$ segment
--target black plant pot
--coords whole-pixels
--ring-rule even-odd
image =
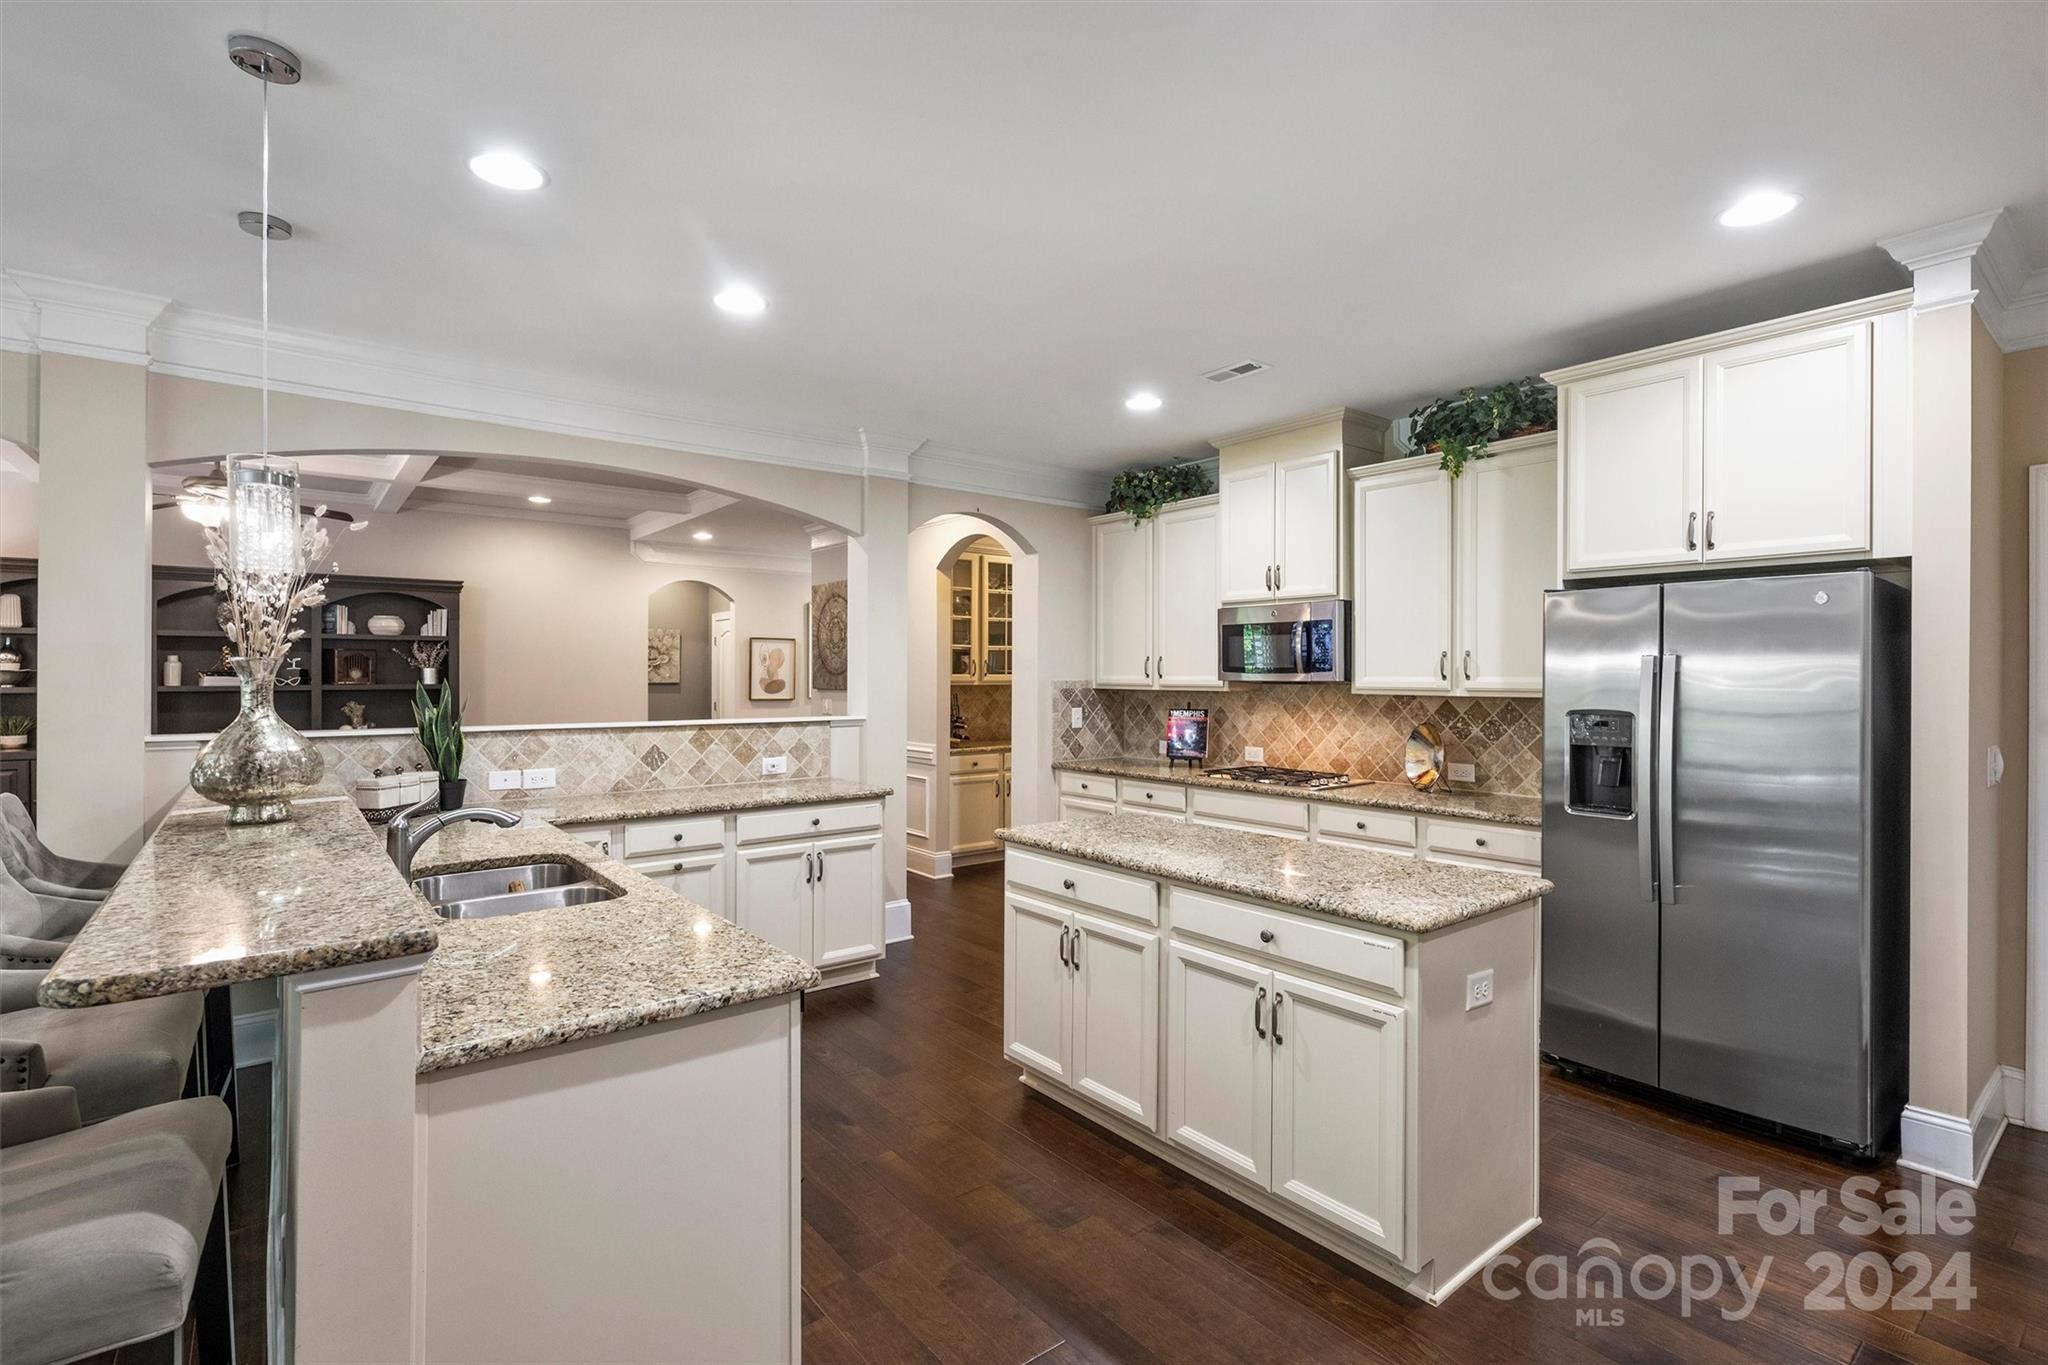
[[[442,811],[453,811],[463,806],[465,800],[467,781],[459,778],[452,780],[440,780],[439,785],[439,803]]]

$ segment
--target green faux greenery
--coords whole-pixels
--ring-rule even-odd
[[[1135,522],[1151,518],[1165,505],[1185,499],[1204,496],[1213,490],[1206,467],[1199,464],[1176,461],[1165,465],[1125,470],[1114,476],[1105,510],[1127,512]]]
[[[461,710],[457,706],[451,685],[442,687],[438,703],[431,699],[424,684],[416,683],[416,693],[413,702],[417,738],[442,781],[453,781],[459,778],[465,749]]]
[[[16,736],[28,734],[34,727],[33,719],[25,715],[16,714],[0,716],[0,735]]]
[[[1485,458],[1490,442],[1556,429],[1556,389],[1534,376],[1502,383],[1484,391],[1468,386],[1454,396],[1433,400],[1410,413],[1414,423],[1412,437],[1416,450],[1438,450],[1440,468],[1456,478],[1470,460]]]

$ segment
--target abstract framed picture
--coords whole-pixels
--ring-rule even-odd
[[[788,637],[749,637],[749,661],[750,699],[758,701],[792,700],[795,695],[796,640]]]

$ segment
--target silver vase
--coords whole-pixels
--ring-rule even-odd
[[[241,681],[241,708],[234,720],[205,746],[191,770],[190,786],[203,797],[227,806],[230,825],[274,823],[290,817],[290,799],[312,790],[324,771],[324,761],[315,746],[279,717],[273,702],[278,660],[231,659]]]

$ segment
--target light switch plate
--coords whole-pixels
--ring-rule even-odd
[[[488,777],[488,789],[494,791],[519,789],[522,784],[522,772],[518,770],[491,770]]]
[[[2002,783],[2005,767],[2005,762],[2000,746],[1993,744],[1987,750],[1985,783],[1988,788]]]
[[[547,768],[533,768],[523,770],[523,789],[550,789],[556,785],[556,770],[550,767]]]
[[[1476,766],[1471,763],[1462,763],[1453,762],[1446,764],[1450,781],[1462,783],[1471,783],[1476,782]]]
[[[1468,975],[1466,983],[1465,1010],[1470,1011],[1494,1003],[1494,976],[1493,969],[1489,968]]]
[[[763,756],[761,762],[761,771],[764,776],[786,775],[788,771],[788,760],[786,755]]]
[[[1251,764],[1263,763],[1264,759],[1263,746],[1246,746],[1243,751],[1243,756],[1246,763]]]
[[[1082,707],[1073,707],[1071,711],[1070,728],[1078,730],[1084,727],[1083,712]]]

